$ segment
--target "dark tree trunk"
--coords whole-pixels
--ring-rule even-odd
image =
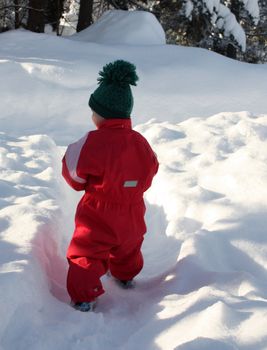
[[[15,29],[18,29],[20,26],[19,9],[19,0],[14,0],[15,16]]]
[[[44,32],[45,22],[45,12],[47,1],[45,0],[30,0],[29,3],[29,14],[28,18],[27,29],[31,30],[31,31],[39,33],[43,33]]]
[[[91,25],[93,21],[92,15],[93,11],[93,0],[80,0],[80,5],[78,22],[77,27],[77,32],[79,32]]]
[[[60,19],[62,16],[64,8],[64,0],[48,0],[47,7],[47,12],[46,17],[47,23],[48,23],[52,26],[53,30],[53,31],[57,31],[57,35],[59,35],[59,27]]]

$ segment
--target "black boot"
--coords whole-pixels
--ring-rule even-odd
[[[93,311],[96,303],[96,301],[93,301],[89,302],[77,302],[72,304],[72,305],[75,309],[80,311],[83,312]]]
[[[117,280],[118,283],[122,288],[126,289],[130,289],[134,288],[135,285],[134,280]]]

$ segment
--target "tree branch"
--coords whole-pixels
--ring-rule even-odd
[[[0,8],[0,12],[1,11],[11,8],[12,9],[18,9],[31,10],[39,12],[43,12],[46,10],[42,9],[38,9],[27,6],[15,5],[8,5],[10,6],[5,6]]]

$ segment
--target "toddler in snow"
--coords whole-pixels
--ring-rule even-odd
[[[93,112],[92,119],[97,129],[89,132],[82,138],[69,146],[63,159],[63,175],[68,184],[75,190],[85,192],[78,205],[75,218],[75,230],[67,252],[69,267],[67,279],[67,289],[72,301],[73,306],[80,311],[89,311],[93,309],[96,300],[104,291],[100,278],[109,270],[112,276],[124,287],[130,287],[134,278],[141,270],[143,266],[141,247],[146,229],[144,218],[145,210],[143,194],[151,185],[152,180],[158,169],[158,161],[147,140],[137,132],[132,130],[130,117],[133,106],[133,98],[130,85],[135,85],[138,79],[135,66],[125,61],[119,60],[112,63],[107,64],[99,74],[99,86],[90,97],[89,104]]]

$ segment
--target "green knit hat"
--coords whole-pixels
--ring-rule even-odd
[[[99,87],[91,95],[88,103],[92,110],[104,118],[108,119],[119,118],[130,118],[133,107],[133,98],[130,85],[135,85],[138,80],[138,77],[136,73],[136,67],[132,64],[126,61],[118,60],[104,66],[102,71],[100,71],[98,79]]]

